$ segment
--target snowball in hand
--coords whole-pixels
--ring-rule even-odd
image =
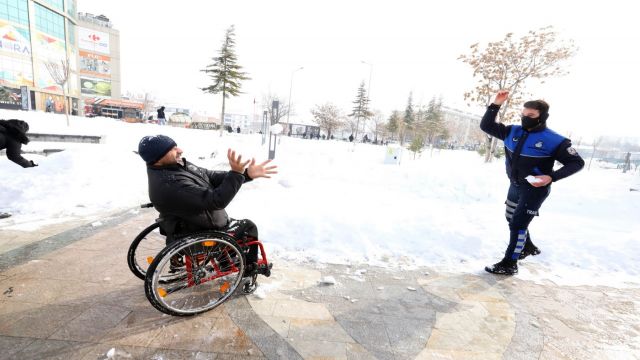
[[[542,182],[542,180],[532,175],[530,175],[525,178],[530,184],[532,184]]]

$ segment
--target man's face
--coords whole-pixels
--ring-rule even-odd
[[[534,119],[539,117],[540,115],[540,114],[539,110],[536,109],[524,108],[522,110],[522,115],[525,116],[529,117]]]
[[[182,155],[183,151],[178,147],[174,146],[171,150],[160,159],[156,164],[162,166],[169,165],[182,164]]]

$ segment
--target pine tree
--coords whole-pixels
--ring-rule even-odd
[[[409,147],[409,151],[410,149],[414,154],[414,159],[415,161],[416,154],[420,152],[424,146],[424,139],[422,135],[420,134],[416,134],[418,135],[415,135]]]
[[[387,126],[387,130],[392,134],[394,134],[400,138],[400,134],[403,128],[402,117],[401,119],[400,112],[396,110],[394,110],[391,114],[388,120]]]
[[[213,84],[207,87],[201,89],[205,92],[215,94],[222,93],[221,125],[224,124],[225,106],[225,100],[231,96],[237,96],[241,93],[240,89],[242,80],[250,80],[246,73],[242,72],[242,67],[237,64],[237,57],[235,53],[235,39],[234,26],[232,25],[226,30],[225,39],[219,52],[219,56],[213,58],[214,62],[201,71],[207,73],[213,80]],[[223,136],[223,126],[220,127],[220,135]]]
[[[414,130],[415,114],[413,109],[412,98],[412,92],[410,92],[406,109],[405,110],[403,121],[404,123],[404,128],[405,130],[401,139],[401,144],[403,143],[405,139],[404,138],[406,134],[410,131]]]
[[[355,118],[356,120],[355,132],[354,136],[357,140],[357,137],[360,125],[360,120],[365,121],[373,115],[371,111],[370,112],[368,108],[369,100],[366,93],[365,84],[363,80],[358,88],[358,92],[356,98],[353,102],[354,106],[353,111],[349,116]]]
[[[441,100],[436,100],[434,96],[430,101],[426,111],[425,122],[425,130],[426,138],[429,144],[433,144],[438,138],[444,138],[448,136],[446,127],[445,127],[443,114],[442,113],[442,104]]]

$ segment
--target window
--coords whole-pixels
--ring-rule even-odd
[[[73,47],[75,43],[76,45],[76,39],[75,41],[76,33],[76,25],[74,25],[71,21],[67,21],[67,30],[69,38],[69,42]]]
[[[3,80],[11,86],[16,87],[23,85],[29,85],[33,86],[33,79],[31,61],[5,56],[0,56],[0,79]]]
[[[43,2],[47,4],[51,7],[56,9],[60,11],[63,11],[63,0],[41,0],[41,2]]]
[[[71,17],[75,19],[77,17],[76,4],[76,0],[66,0],[67,4],[66,6],[67,10],[67,14]]]
[[[9,21],[28,26],[29,25],[27,5],[27,0],[5,0],[0,2],[0,19],[8,20]]]
[[[64,18],[60,15],[38,4],[35,4],[35,8],[36,28],[37,29],[49,35],[51,35],[60,39],[65,39],[64,32]]]

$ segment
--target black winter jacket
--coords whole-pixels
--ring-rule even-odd
[[[7,158],[24,168],[36,166],[33,162],[28,160],[21,156],[21,148],[22,144],[27,144],[29,140],[26,134],[29,128],[28,124],[26,122],[19,120],[12,119],[10,120],[0,120],[0,150],[6,149]]]
[[[229,219],[225,209],[240,189],[242,184],[250,180],[248,176],[232,171],[227,172],[217,171],[211,171],[194,165],[183,159],[184,165],[157,166],[149,165],[147,169],[150,199],[156,209],[162,217],[175,217],[187,223],[189,230],[212,229],[220,229],[228,225]]]
[[[529,175],[549,175],[554,182],[576,173],[584,167],[584,161],[571,145],[571,141],[547,128],[544,123],[529,131],[518,125],[506,125],[494,122],[501,106],[492,103],[488,108],[481,121],[480,127],[486,133],[504,141],[507,174],[512,183],[527,184],[525,178]],[[554,172],[553,167],[556,160],[560,162],[563,166]]]

